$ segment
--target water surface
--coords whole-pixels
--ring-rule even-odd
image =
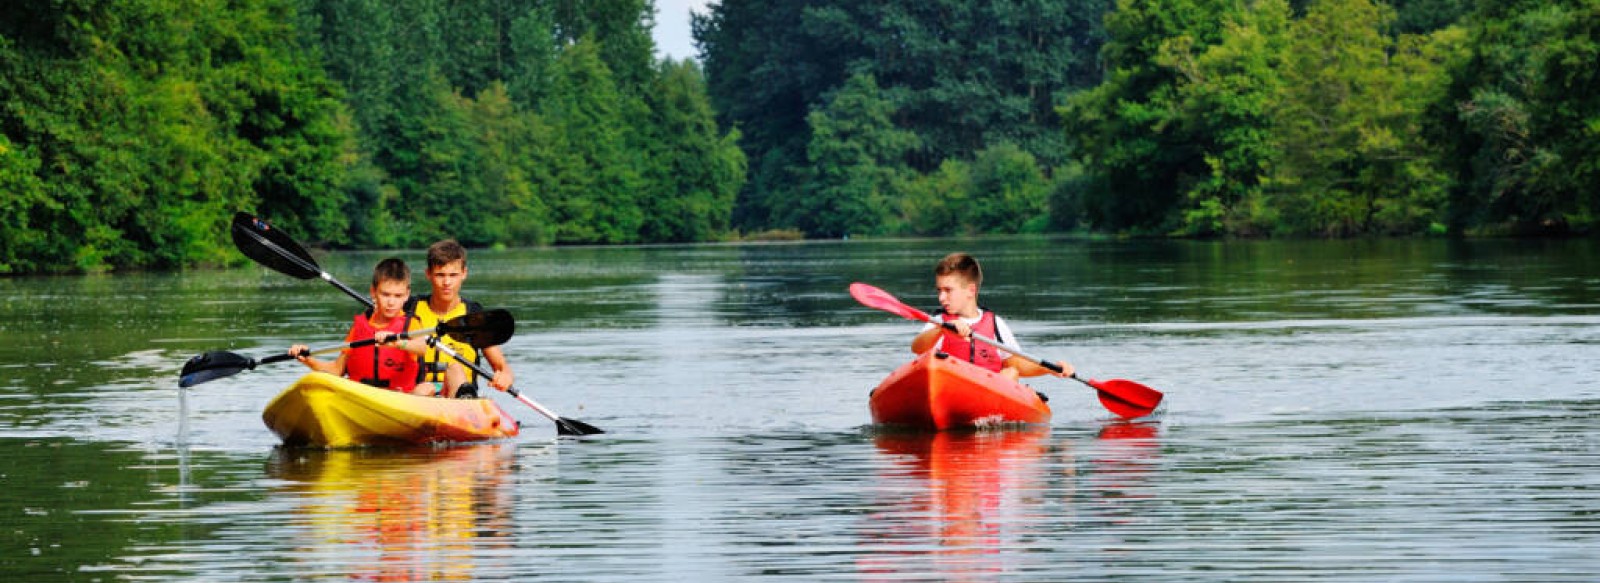
[[[324,452],[280,449],[258,418],[263,404],[305,371],[294,363],[271,365],[179,392],[176,373],[186,358],[213,349],[265,357],[294,343],[337,344],[357,304],[322,281],[298,281],[263,269],[0,280],[5,380],[0,380],[0,568],[8,580],[438,580],[659,581],[753,579],[892,581],[1376,581],[1591,581],[1600,575],[1600,431],[1600,245],[1590,241],[1141,242],[1015,239],[472,251],[468,294],[517,315],[518,333],[506,347],[523,391],[546,406],[609,431],[581,441],[555,439],[553,425],[513,400],[499,399],[528,429],[517,441],[468,447]],[[906,435],[868,426],[865,392],[903,360],[918,325],[853,303],[844,288],[862,280],[932,308],[931,263],[955,249],[976,252],[987,270],[982,302],[1006,315],[1031,352],[1074,362],[1088,377],[1136,379],[1168,394],[1161,413],[1131,424],[1111,418],[1082,385],[1047,378],[1031,383],[1052,397],[1053,424],[1030,431]],[[322,255],[323,268],[359,288],[381,253]]]

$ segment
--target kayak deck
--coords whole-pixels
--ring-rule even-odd
[[[518,434],[519,428],[516,419],[489,399],[452,399],[418,396],[377,388],[326,373],[313,372],[304,376],[273,399],[263,412],[263,422],[288,446],[346,447],[370,445],[412,445],[447,442],[469,442],[509,438]]]
[[[1052,414],[1049,407],[1033,389],[996,373],[942,353],[929,351],[895,370],[874,389],[868,401],[874,423],[937,430],[967,427],[985,427],[1003,424],[1048,424]]]

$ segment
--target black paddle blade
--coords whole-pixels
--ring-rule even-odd
[[[477,348],[483,348],[503,344],[511,338],[515,330],[515,320],[507,309],[495,309],[486,311],[470,313],[439,324],[437,328],[438,332]]]
[[[231,352],[215,351],[195,356],[187,361],[180,373],[179,388],[187,388],[202,383],[236,374],[244,370],[253,369],[257,364],[255,360]]]
[[[284,274],[301,279],[311,279],[319,277],[322,271],[310,254],[288,235],[249,213],[237,212],[233,220],[231,230],[232,237],[238,249],[244,254],[262,265]]]
[[[563,436],[580,436],[606,433],[603,430],[581,421],[562,417],[556,420],[558,435]]]

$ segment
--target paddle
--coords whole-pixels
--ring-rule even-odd
[[[410,331],[396,335],[400,339],[425,336],[438,332],[479,348],[502,344],[514,334],[515,320],[507,310],[498,309],[468,314],[440,323],[437,327]],[[259,359],[251,358],[227,351],[212,351],[191,358],[181,370],[179,386],[184,388],[254,369],[258,366],[295,359],[296,357],[285,352]],[[303,351],[303,355],[318,354],[373,345],[376,341],[369,339]]]
[[[300,279],[321,278],[370,308],[374,305],[371,299],[340,282],[321,268],[305,249],[285,233],[272,227],[263,220],[244,212],[237,212],[233,220],[231,230],[233,240],[242,253],[263,265],[284,274]]]
[[[1150,414],[1160,403],[1163,397],[1162,393],[1138,383],[1120,379],[1105,381],[1091,379],[1085,380],[1074,373],[1069,377],[1097,390],[1102,405],[1119,416],[1132,419]],[[850,294],[863,305],[895,314],[909,319],[938,324],[948,329],[954,329],[953,324],[938,322],[928,314],[905,304],[884,290],[860,282],[850,285]],[[975,332],[973,338],[999,348],[1058,373],[1063,372],[1063,365],[1027,354],[1019,349]]]
[[[232,226],[233,239],[241,252],[265,266],[290,276],[301,279],[322,278],[370,308],[374,305],[369,298],[354,291],[320,268],[303,247],[287,235],[248,213],[238,212],[235,217]],[[556,422],[559,435],[583,435],[605,433],[599,429],[579,421],[563,418],[517,391],[508,388],[508,393],[536,411]],[[493,375],[441,343],[434,343],[429,343],[492,381]]]
[[[581,436],[606,433],[603,430],[581,421],[562,417],[551,410],[541,405],[522,394],[513,387],[509,387],[505,392],[554,422],[557,428],[558,435],[575,436]],[[486,369],[464,358],[450,347],[442,342],[437,342],[437,338],[429,338],[428,342],[430,346],[454,358],[487,380],[493,382],[494,372]]]

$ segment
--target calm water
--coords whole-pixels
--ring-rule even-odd
[[[219,348],[262,357],[296,343],[337,344],[356,304],[323,282],[296,280],[264,270],[0,280],[0,472],[0,573],[5,581],[184,580],[207,581],[328,580],[705,581],[771,577],[799,581],[1595,581],[1600,574],[1600,245],[1593,241],[1127,242],[975,240],[473,252],[469,295],[516,314],[519,334],[506,346],[523,391],[551,409],[610,431],[585,441],[555,440],[552,424],[515,401],[499,399],[529,430],[515,442],[455,448],[332,452],[281,450],[258,418],[264,404],[305,370],[279,363],[179,392],[176,373],[189,356]],[[986,265],[985,303],[1006,315],[1031,351],[1071,361],[1090,377],[1135,379],[1168,393],[1165,410],[1136,424],[1113,421],[1082,385],[1046,378],[1032,384],[1053,397],[1054,424],[1036,431],[926,435],[878,432],[867,425],[866,391],[904,359],[917,325],[855,304],[844,291],[852,280],[876,284],[918,305],[932,306],[930,264],[954,249],[974,251]],[[324,256],[323,267],[359,288],[379,253]]]

